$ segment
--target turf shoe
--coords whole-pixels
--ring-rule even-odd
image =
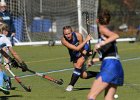
[[[68,88],[67,86],[66,91],[70,91],[69,92],[73,90],[73,86],[72,85],[68,85]]]
[[[0,87],[0,92],[1,90],[4,94],[9,95],[10,94],[9,90],[8,90],[5,88],[1,86]]]

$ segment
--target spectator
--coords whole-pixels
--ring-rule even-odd
[[[7,10],[7,6],[6,2],[0,2],[0,17],[2,17],[3,21],[3,22],[7,24],[9,28],[9,31],[7,37],[9,37],[10,40],[13,40],[13,38],[15,35],[15,29],[12,16],[10,12]],[[13,41],[11,41],[11,42],[13,46]]]

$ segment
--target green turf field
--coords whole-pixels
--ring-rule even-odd
[[[69,62],[69,57],[68,52],[66,48],[62,46],[56,46],[52,47],[44,46],[24,46],[20,47],[13,47],[24,60],[26,62],[30,69],[47,74],[52,77],[56,78],[57,79],[61,79],[61,77],[64,81],[64,84],[60,86],[48,81],[48,80],[40,78],[41,77],[34,76],[28,72],[23,73],[20,69],[14,69],[13,67],[12,71],[18,76],[25,76],[21,78],[22,82],[27,85],[30,85],[32,89],[32,92],[25,92],[21,86],[14,80],[12,80],[13,86],[16,89],[11,91],[10,95],[4,95],[1,91],[0,94],[0,99],[3,100],[86,100],[86,98],[94,78],[86,80],[82,79],[79,79],[75,86],[75,87],[74,91],[70,92],[66,92],[65,89],[67,86],[71,77],[72,69],[73,68],[72,63]],[[123,66],[125,73],[125,85],[119,88],[117,93],[119,96],[118,100],[140,100],[140,77],[139,79],[140,73],[140,43],[130,43],[127,42],[123,43],[118,43],[119,52]],[[88,69],[89,70],[99,70],[99,66],[94,66]],[[99,100],[103,100],[103,93],[96,99]]]

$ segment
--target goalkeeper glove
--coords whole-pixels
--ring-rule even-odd
[[[19,66],[18,62],[13,58],[11,61],[11,67],[16,68],[20,67]]]
[[[27,64],[26,66],[25,62],[20,63],[20,66],[19,67],[23,70],[21,71],[26,72],[28,69]]]

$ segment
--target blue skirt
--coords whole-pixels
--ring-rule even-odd
[[[100,72],[96,77],[96,79],[101,76],[103,82],[109,83],[117,85],[122,86],[124,81],[124,74],[122,66],[119,60],[118,59],[114,59],[110,58],[108,59],[104,59],[102,62],[102,63],[101,67]]]

